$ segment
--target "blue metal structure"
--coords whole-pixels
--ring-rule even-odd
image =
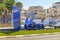
[[[29,14],[26,19],[25,22],[26,25],[32,24],[34,19],[35,13],[33,13],[33,12]],[[29,19],[29,17],[30,17],[30,18]]]
[[[12,9],[13,21],[13,25],[15,30],[20,30],[20,8],[16,6],[13,6]]]
[[[26,28],[24,29],[31,29],[30,26],[32,25],[34,18],[35,15],[34,12],[31,12],[26,18],[24,27]],[[30,17],[30,18],[29,19],[29,17]]]
[[[34,22],[33,22],[35,15],[36,14],[38,13],[31,12],[26,18],[24,28],[27,30],[32,30],[30,29],[34,30],[39,29],[44,29],[44,24],[37,24]]]

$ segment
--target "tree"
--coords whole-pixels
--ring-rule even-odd
[[[12,10],[12,6],[15,4],[15,0],[4,0],[4,3],[7,9],[11,11]]]
[[[12,10],[12,6],[15,4],[15,0],[4,0],[3,3],[6,8],[5,12],[4,10],[5,17],[7,14],[7,9],[9,11],[8,16],[10,12],[11,14]]]
[[[2,2],[0,5],[0,15],[2,15],[2,11],[3,13],[5,9],[6,11],[6,8]]]
[[[23,4],[21,2],[17,2],[16,5],[17,6],[21,8],[23,7]]]
[[[4,0],[0,0],[0,3],[4,2],[2,1]]]
[[[13,4],[14,6],[15,0],[3,0],[3,4],[6,9],[5,8],[4,13],[3,18],[4,16],[3,20],[4,19],[4,17],[7,22],[6,23],[8,23],[8,21],[12,21],[10,20],[11,18],[12,8]],[[8,13],[7,11],[8,9]]]

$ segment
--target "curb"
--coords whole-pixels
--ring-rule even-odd
[[[23,37],[27,37],[36,36],[40,36],[49,35],[53,35],[60,34],[60,32],[55,32],[57,33],[50,33],[38,34],[32,34],[26,35],[22,35],[10,36],[0,36],[0,40],[2,38],[12,38]]]

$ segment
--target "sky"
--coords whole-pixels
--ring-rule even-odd
[[[23,4],[23,8],[26,9],[27,9],[31,6],[41,6],[45,9],[49,8],[50,7],[56,2],[60,2],[60,0],[16,0],[16,2],[22,2]]]

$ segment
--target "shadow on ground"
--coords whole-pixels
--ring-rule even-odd
[[[3,29],[1,30],[0,31],[0,32],[8,35],[9,34],[16,32],[20,31],[19,30],[11,29]]]

